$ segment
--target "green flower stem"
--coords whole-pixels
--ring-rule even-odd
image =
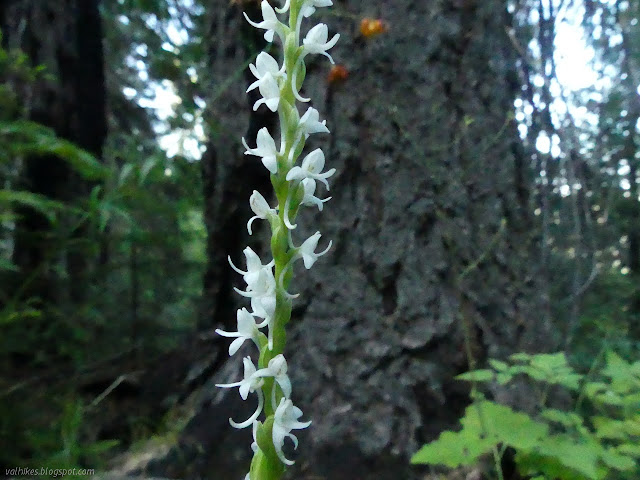
[[[271,220],[271,249],[275,265],[276,293],[276,304],[273,325],[273,349],[269,349],[267,344],[262,345],[258,364],[260,368],[266,368],[270,360],[283,352],[286,344],[286,334],[285,327],[291,319],[292,303],[286,294],[292,278],[292,270],[290,263],[295,253],[289,244],[288,231],[284,219],[288,197],[291,201],[289,218],[294,221],[301,200],[294,198],[291,183],[285,179],[287,174],[297,159],[297,154],[302,149],[295,145],[299,118],[295,103],[294,87],[292,83],[294,69],[300,54],[299,40],[295,32],[297,20],[301,6],[298,0],[292,0],[289,15],[289,30],[284,47],[284,62],[288,75],[281,89],[280,104],[278,110],[281,131],[284,141],[284,152],[278,156],[278,172],[270,177],[278,202],[278,217]],[[250,480],[280,480],[285,470],[285,466],[278,457],[271,439],[275,411],[283,395],[278,386],[275,397],[275,405],[272,400],[273,378],[265,378],[262,388],[266,421],[258,426],[257,435],[258,449],[255,453],[251,465]],[[290,163],[289,159],[293,148],[296,150]]]

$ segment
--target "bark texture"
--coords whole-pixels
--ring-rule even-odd
[[[499,356],[533,345],[546,328],[536,321],[536,281],[530,273],[536,226],[529,214],[530,174],[512,117],[514,99],[520,87],[515,67],[515,51],[507,33],[512,24],[504,2],[496,0],[436,0],[403,2],[337,1],[332,13],[322,9],[312,20],[326,23],[342,37],[331,55],[350,72],[344,84],[327,84],[328,63],[324,57],[310,59],[304,93],[327,120],[332,136],[313,138],[307,150],[322,146],[329,166],[338,169],[332,182],[331,199],[323,213],[304,211],[294,236],[301,240],[318,230],[336,246],[309,271],[297,270],[291,290],[302,294],[295,304],[286,354],[294,387],[294,401],[314,423],[300,436],[300,457],[288,478],[344,480],[418,479],[424,472],[409,465],[409,457],[425,442],[456,422],[469,400],[466,386],[451,379],[468,368],[467,349],[479,363],[488,356]],[[248,198],[252,189],[269,192],[266,172],[256,157],[243,158],[238,138],[250,123],[243,82],[238,77],[224,95],[211,104],[211,116],[226,127],[204,164],[212,264],[209,274],[218,301],[209,311],[215,325],[235,325],[235,300],[227,296],[232,282],[239,283],[224,262],[228,252],[236,259],[246,244],[245,223],[249,217]],[[226,358],[226,343],[220,342],[214,371],[200,391],[200,405],[177,447],[164,459],[148,467],[156,475],[186,478],[241,478],[249,467],[251,432],[232,430],[226,418],[242,419],[255,406],[243,404],[236,391],[215,389],[214,384],[235,381],[241,374],[241,351],[232,359]],[[251,53],[238,46],[244,21],[237,6],[213,11],[214,78],[220,82],[242,67]],[[391,29],[374,40],[359,37],[359,17],[383,17]],[[257,127],[247,137],[251,144]]]

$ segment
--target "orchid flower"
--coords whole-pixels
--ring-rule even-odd
[[[277,211],[269,206],[267,202],[264,198],[258,191],[254,190],[250,198],[250,206],[252,210],[256,215],[250,219],[247,224],[247,227],[249,235],[252,235],[251,225],[255,219],[268,219],[274,215],[277,215]]]
[[[295,166],[290,169],[286,177],[287,181],[296,180],[301,180],[305,178],[310,178],[321,181],[329,191],[329,185],[326,179],[334,174],[336,170],[333,168],[323,173],[321,172],[324,167],[325,161],[324,154],[321,149],[316,149],[307,155],[302,162],[302,166]]]
[[[228,332],[220,329],[216,329],[215,332],[224,337],[237,338],[229,345],[229,356],[233,356],[246,340],[251,340],[260,349],[260,333],[259,328],[264,327],[267,323],[266,321],[256,325],[256,323],[253,315],[248,312],[246,308],[242,308],[237,311],[237,332]]]
[[[281,354],[279,354],[270,360],[267,367],[256,372],[257,377],[274,377],[274,386],[272,392],[272,403],[275,403],[275,387],[276,383],[279,385],[285,398],[290,398],[292,390],[291,382],[287,374],[288,366],[285,357]]]
[[[319,253],[315,253],[315,249],[317,248],[318,242],[321,236],[320,232],[316,232],[304,242],[298,249],[295,258],[302,258],[306,269],[310,269],[319,258],[328,252],[332,245],[332,241],[330,241],[326,249]]]
[[[330,133],[326,125],[326,120],[319,122],[319,113],[314,107],[309,107],[305,113],[300,119],[298,126],[300,130],[304,135],[306,140],[311,134],[318,133]]]
[[[263,98],[260,99],[254,103],[253,110],[256,111],[263,102],[273,113],[277,111],[280,100],[280,88],[276,79],[271,73],[266,73],[259,83],[259,91]]]
[[[244,14],[245,18],[250,24],[256,28],[266,30],[264,37],[267,42],[272,42],[274,37],[274,33],[278,34],[284,46],[287,28],[287,27],[278,20],[276,13],[267,0],[263,0],[261,3],[261,9],[263,17],[263,21],[258,23],[251,21],[245,12]]]
[[[267,264],[263,265],[260,258],[250,247],[246,247],[243,251],[246,259],[247,271],[241,270],[235,266],[231,260],[230,256],[228,256],[228,261],[233,269],[238,273],[242,275],[245,282],[250,286],[258,281],[261,271],[265,269],[271,270],[273,266],[273,260]]]
[[[322,54],[329,58],[332,64],[335,64],[334,59],[326,52],[338,42],[340,35],[338,34],[334,35],[331,40],[328,41],[328,28],[326,24],[320,23],[311,29],[307,34],[303,41],[303,55],[310,54]]]
[[[257,80],[248,87],[247,92],[259,87],[264,80],[267,74],[271,74],[272,78],[277,79],[286,77],[284,66],[280,69],[277,61],[272,56],[265,52],[262,52],[257,56],[255,64],[250,64],[249,67],[251,71]]]
[[[328,7],[333,5],[332,0],[304,0],[302,6],[300,10],[301,15],[306,18],[310,17],[315,12],[316,8],[321,7]]]
[[[261,0],[262,21],[254,22],[245,13],[245,17],[252,26],[265,31],[264,38],[271,43],[278,34],[283,50],[282,64],[267,52],[260,52],[248,67],[255,79],[247,88],[247,92],[258,89],[261,97],[253,105],[254,111],[264,104],[270,111],[279,113],[281,142],[279,150],[268,128],[262,128],[257,132],[255,148],[250,148],[243,137],[244,154],[258,156],[269,173],[278,205],[273,207],[259,191],[253,190],[249,202],[253,215],[247,223],[247,231],[252,236],[252,224],[257,219],[268,220],[271,228],[271,252],[274,259],[265,264],[251,248],[245,247],[246,271],[236,267],[229,256],[230,267],[242,276],[247,288],[233,288],[250,302],[250,307],[237,310],[237,332],[217,331],[221,336],[234,338],[228,350],[233,356],[248,339],[259,349],[258,371],[249,356],[243,359],[244,377],[240,382],[217,385],[222,388],[238,387],[242,399],[246,400],[251,392],[258,395],[258,407],[246,421],[237,423],[230,419],[231,425],[237,428],[253,427],[253,461],[245,480],[281,480],[285,466],[294,464],[283,453],[284,442],[288,437],[297,449],[298,440],[291,430],[307,428],[311,422],[301,422],[302,411],[291,402],[292,387],[288,372],[289,367],[283,354],[286,337],[285,327],[291,318],[292,300],[300,295],[288,293],[295,262],[301,258],[307,270],[332,247],[332,241],[324,251],[316,253],[321,234],[317,232],[308,238],[298,247],[294,244],[292,233],[296,227],[295,221],[301,206],[316,206],[320,212],[331,197],[322,199],[316,196],[317,182],[322,182],[329,191],[329,179],[336,171],[333,167],[325,171],[325,156],[320,148],[310,152],[298,163],[299,158],[310,135],[318,133],[330,133],[325,120],[320,120],[320,113],[312,106],[300,117],[295,101],[307,102],[311,99],[300,96],[298,79],[306,70],[304,62],[307,55],[320,54],[334,61],[328,52],[341,37],[337,34],[330,39],[327,25],[321,23],[310,29],[301,43],[300,36],[302,21],[315,13],[316,9],[333,5],[333,0],[284,0],[274,9],[274,0]],[[290,12],[288,26],[281,22],[277,15]],[[264,408],[265,421],[257,420]],[[262,330],[268,328],[266,340]]]
[[[298,445],[298,441],[296,436],[290,433],[292,429],[303,429],[308,427],[312,421],[304,422],[300,422],[299,419],[303,414],[299,408],[294,406],[291,400],[286,398],[282,398],[274,414],[274,421],[272,431],[272,438],[275,449],[279,459],[286,465],[294,465],[293,461],[287,459],[284,455],[282,449],[284,445],[284,441],[287,437],[291,439],[296,449]]]
[[[244,422],[237,423],[230,418],[229,420],[231,425],[235,428],[241,429],[253,424],[260,414],[262,410],[264,402],[264,398],[260,389],[264,383],[264,380],[260,377],[256,376],[256,368],[251,360],[248,356],[243,359],[244,373],[244,377],[241,381],[228,384],[216,384],[216,387],[227,388],[239,387],[239,392],[243,400],[248,399],[248,394],[256,392],[258,395],[258,406],[254,413]]]
[[[248,146],[244,138],[242,138],[243,146],[246,148],[245,155],[252,155],[261,157],[264,165],[272,174],[276,174],[278,169],[277,164],[277,158],[278,152],[273,138],[266,127],[262,127],[258,132],[256,140],[257,147],[253,149]]]
[[[312,178],[304,178],[301,182],[302,187],[304,192],[302,201],[301,205],[313,206],[317,206],[318,210],[322,212],[324,203],[328,201],[333,197],[328,197],[324,199],[321,199],[315,196],[316,185],[316,181]]]

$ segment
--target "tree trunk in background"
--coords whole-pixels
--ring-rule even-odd
[[[328,167],[338,169],[325,212],[304,211],[294,236],[300,240],[318,230],[335,246],[311,271],[298,270],[291,290],[302,294],[295,302],[287,351],[296,402],[314,423],[300,434],[300,458],[288,478],[392,480],[422,478],[407,460],[418,447],[455,423],[469,400],[466,385],[450,379],[469,368],[465,352],[465,329],[476,361],[542,347],[539,341],[547,326],[539,322],[534,269],[536,225],[529,214],[530,173],[512,116],[513,104],[520,87],[515,70],[515,52],[507,34],[512,22],[501,0],[399,2],[338,1],[331,14],[322,9],[314,18],[342,36],[331,55],[351,72],[346,82],[329,86],[326,81],[330,66],[324,57],[311,58],[303,94],[312,98],[333,135],[313,137],[307,151],[320,146],[326,151]],[[231,284],[241,282],[223,262],[229,252],[235,260],[245,245],[245,222],[249,219],[248,198],[252,189],[269,192],[266,172],[256,157],[242,157],[238,139],[249,123],[244,81],[239,80],[210,106],[212,117],[222,126],[203,165],[208,206],[209,250],[216,268],[210,270],[208,296],[229,295]],[[219,367],[202,389],[201,407],[185,430],[178,447],[149,471],[174,477],[241,478],[249,467],[251,432],[231,429],[226,418],[241,419],[254,405],[244,405],[235,391],[216,389],[213,384],[236,380],[241,374],[241,352],[227,360],[225,342],[220,342]],[[220,56],[214,58],[217,83],[243,66],[249,52],[238,47],[245,22],[238,8],[216,10],[213,35],[208,36]],[[352,15],[384,18],[391,30],[377,39],[361,39]],[[215,324],[235,325],[230,307],[223,316],[212,317]],[[544,346],[554,349],[554,339],[545,338]],[[247,137],[252,143],[256,127]]]
[[[204,217],[208,234],[207,245],[208,263],[204,278],[204,290],[203,308],[200,317],[200,330],[223,325],[232,329],[235,325],[235,310],[237,302],[232,288],[233,276],[227,260],[229,255],[237,262],[244,258],[241,251],[250,243],[257,253],[262,249],[248,234],[244,218],[249,219],[252,214],[248,200],[254,188],[267,194],[271,187],[269,176],[260,162],[253,157],[244,156],[240,139],[241,131],[250,143],[255,139],[259,129],[266,125],[272,132],[277,120],[276,115],[267,110],[252,111],[252,107],[259,96],[258,90],[244,94],[245,84],[251,83],[252,73],[242,64],[246,60],[254,58],[265,46],[262,34],[246,22],[242,23],[242,11],[233,6],[227,9],[211,8],[209,17],[210,33],[207,37],[212,41],[208,49],[211,76],[214,80],[211,84],[210,119],[211,139],[201,161],[205,204]],[[236,76],[229,92],[219,91],[220,85],[242,69],[245,76]],[[260,11],[258,3],[251,3],[245,7],[248,14],[259,17]],[[228,115],[232,112],[251,112],[247,124],[245,115]],[[262,226],[256,225],[258,233]]]
[[[28,88],[25,98],[29,119],[50,127],[61,137],[100,157],[106,133],[105,92],[101,22],[97,0],[67,0],[52,2],[16,0],[2,3],[0,19],[6,45],[11,48],[19,48],[26,53],[34,66],[44,65],[51,78],[43,78]],[[75,302],[82,301],[86,286],[87,253],[79,246],[69,247],[60,244],[61,239],[54,236],[51,226],[45,217],[34,210],[23,208],[19,211],[20,219],[16,225],[14,261],[22,270],[22,280],[35,278],[26,295],[39,298],[44,302],[58,299],[63,294]],[[87,196],[92,186],[71,170],[65,161],[53,155],[24,158],[21,179],[21,188],[64,202],[72,203]],[[65,257],[69,283],[68,293],[58,291],[53,265]],[[85,225],[79,225],[69,233],[72,239],[86,238]]]

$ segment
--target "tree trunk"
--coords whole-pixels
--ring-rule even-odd
[[[293,399],[315,423],[300,434],[300,457],[289,478],[330,479],[418,479],[420,471],[408,465],[410,455],[446,427],[451,427],[469,402],[467,386],[451,378],[468,369],[465,342],[479,364],[488,356],[503,356],[516,350],[539,348],[540,330],[532,253],[536,251],[534,221],[530,216],[531,177],[512,115],[514,100],[519,91],[513,46],[507,35],[512,21],[502,0],[398,2],[335,2],[334,15],[320,10],[314,21],[328,23],[331,31],[342,35],[331,55],[351,72],[344,84],[327,85],[328,63],[324,57],[310,58],[304,92],[326,119],[332,136],[312,138],[308,151],[320,145],[326,153],[328,168],[337,168],[325,212],[304,211],[294,237],[301,240],[318,230],[335,248],[309,271],[297,270],[293,290],[302,294],[295,302],[286,355],[294,387]],[[209,252],[218,259],[211,277],[227,295],[238,279],[222,261],[230,253],[235,260],[245,245],[248,196],[253,189],[269,192],[260,160],[250,157],[239,164],[238,132],[246,131],[249,113],[242,81],[211,105],[211,116],[227,129],[218,131],[216,153],[204,165],[210,237]],[[225,342],[220,342],[219,367],[202,389],[202,406],[186,429],[179,446],[164,460],[149,467],[153,474],[180,477],[241,478],[249,467],[251,432],[230,429],[227,418],[241,419],[246,408],[236,392],[216,389],[213,384],[236,380],[241,373],[241,352],[227,360]],[[238,8],[215,11],[213,44],[219,53],[216,84],[247,61],[248,50],[239,59],[239,40],[244,21]],[[391,29],[376,39],[360,38],[352,16],[383,16]],[[235,325],[232,307],[213,318],[215,324]],[[214,220],[211,211],[216,204],[228,221]]]
[[[3,5],[0,15],[5,45],[25,51],[34,66],[45,65],[47,75],[28,87],[28,94],[25,98],[29,119],[52,128],[59,137],[73,142],[100,158],[106,133],[105,92],[101,23],[98,0],[68,0],[49,2],[14,0]],[[25,207],[20,209],[15,235],[14,262],[22,271],[21,282],[33,279],[32,287],[26,290],[27,296],[39,298],[42,302],[57,301],[64,295],[76,303],[83,300],[86,284],[87,252],[79,247],[70,248],[62,242],[70,240],[56,237],[50,223],[41,213]],[[54,155],[35,155],[24,159],[20,187],[55,200],[71,203],[86,197],[92,186],[71,169],[66,161]],[[57,291],[54,264],[64,258],[69,278],[69,289],[64,292]],[[80,239],[86,235],[86,225],[71,227],[70,239]]]

